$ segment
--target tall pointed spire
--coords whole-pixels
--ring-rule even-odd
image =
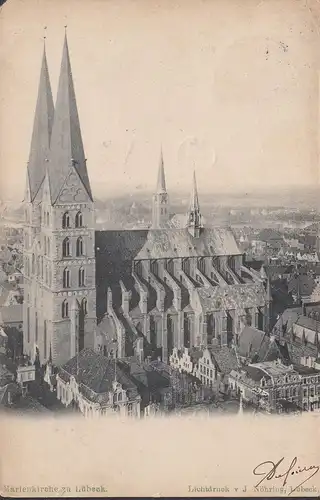
[[[165,176],[164,169],[163,152],[161,146],[160,159],[158,173],[156,190],[153,196],[153,202],[152,225],[152,229],[159,229],[167,226],[169,218],[169,201],[168,194],[166,188]]]
[[[199,202],[195,170],[193,173],[193,178],[191,194],[189,210],[187,220],[187,226],[192,236],[197,237],[199,236],[202,228],[202,219]]]
[[[197,187],[195,169],[193,172],[193,178],[191,195],[190,202],[190,212],[196,211],[200,211]]]
[[[46,170],[46,161],[48,157],[54,116],[54,107],[48,69],[45,45],[44,46],[38,91],[38,95],[34,120],[29,159],[28,166],[28,175],[30,196],[32,202],[39,191],[44,179]]]
[[[156,192],[159,194],[161,193],[165,193],[166,192],[166,188],[165,175],[164,169],[163,152],[161,147],[160,158],[159,167],[158,171],[157,188]]]
[[[78,113],[71,68],[67,38],[66,32],[65,35],[62,58],[55,111],[55,117],[52,132],[49,170],[50,176],[50,187],[52,202],[55,202],[59,194],[70,171],[70,167],[73,166],[78,174],[87,193],[92,201],[91,187],[88,176]]]

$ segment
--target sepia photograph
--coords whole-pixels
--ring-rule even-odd
[[[0,413],[4,445],[0,451],[1,493],[5,496],[107,496],[111,495],[260,496],[319,496],[320,492],[320,292],[320,4],[313,0],[266,0],[104,1],[7,0],[0,10],[0,279]],[[213,480],[208,472],[211,465],[216,471]]]

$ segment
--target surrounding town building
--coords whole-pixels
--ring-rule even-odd
[[[307,411],[311,411],[320,409],[320,373],[316,370],[312,368],[300,365],[285,365],[279,360],[269,362],[255,363],[244,366],[241,369],[232,371],[229,376],[229,382],[231,389],[240,393],[245,401],[249,401],[260,407],[272,412],[278,411],[278,407],[282,405],[283,400],[291,402],[298,408]]]
[[[57,377],[57,398],[66,406],[75,405],[85,417],[91,417],[106,416],[117,413],[121,416],[129,416],[140,417],[140,403],[141,399],[136,385],[120,366],[117,359],[111,359],[97,353],[91,349],[85,348],[60,368]]]

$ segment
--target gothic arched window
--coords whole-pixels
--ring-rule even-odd
[[[207,331],[209,335],[215,335],[216,326],[215,317],[213,314],[208,314],[207,319]]]
[[[48,236],[47,243],[47,252],[50,257],[50,250],[51,252],[50,243],[50,239]]]
[[[84,227],[83,226],[83,216],[81,212],[80,211],[76,214],[75,221],[75,227],[78,228]]]
[[[63,214],[62,221],[62,227],[65,228],[69,228],[70,226],[70,216],[68,212],[66,212]]]
[[[83,251],[83,241],[82,237],[80,237],[77,239],[76,246],[76,255],[78,256],[82,256],[84,252]]]
[[[71,255],[70,248],[70,239],[68,237],[63,240],[62,249],[63,257],[69,257]]]
[[[70,276],[70,270],[66,268],[65,268],[63,272],[63,288],[69,288],[70,286],[71,281]]]
[[[63,318],[67,318],[69,314],[69,312],[68,301],[66,300],[65,299],[62,303],[62,316]]]
[[[82,301],[81,305],[83,314],[86,315],[87,313],[87,300],[85,297]]]
[[[83,287],[84,285],[85,279],[85,275],[84,268],[81,267],[78,272],[78,275],[79,287]]]

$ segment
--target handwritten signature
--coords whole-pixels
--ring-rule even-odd
[[[265,481],[269,481],[273,479],[283,479],[282,487],[289,483],[289,478],[299,475],[302,479],[301,473],[309,473],[306,478],[293,488],[291,485],[291,490],[289,495],[295,491],[304,484],[317,474],[320,468],[320,465],[313,465],[301,467],[297,464],[298,459],[295,456],[287,469],[284,462],[285,458],[283,457],[276,463],[271,461],[267,461],[263,462],[256,466],[253,470],[253,474],[256,476],[263,476],[261,480],[256,484],[256,488]],[[284,471],[280,469],[285,469]]]

